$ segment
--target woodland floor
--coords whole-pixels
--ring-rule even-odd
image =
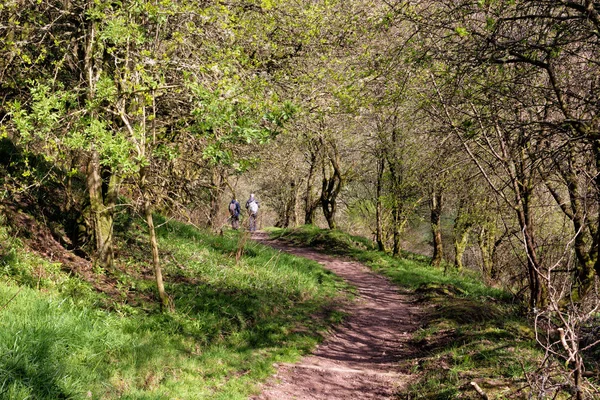
[[[297,364],[278,364],[277,372],[254,400],[363,399],[391,399],[410,382],[413,377],[398,366],[401,361],[417,357],[419,353],[411,342],[411,335],[422,323],[425,312],[412,295],[399,289],[383,277],[374,273],[360,263],[324,254],[314,249],[294,247],[280,241],[269,240],[266,233],[258,232],[253,235],[253,239],[280,250],[317,261],[358,289],[355,301],[343,306],[346,317],[343,323],[336,327],[311,355],[305,357]]]

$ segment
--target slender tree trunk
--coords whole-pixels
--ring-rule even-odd
[[[457,215],[454,225],[453,232],[453,240],[455,253],[454,262],[454,266],[457,271],[463,270],[463,258],[468,242],[470,232],[473,224],[470,222],[469,211],[466,207],[466,200],[461,199],[458,206]]]
[[[277,215],[278,213],[277,221],[275,224],[276,227],[284,228],[288,228],[292,223],[295,224],[296,219],[297,215],[296,211],[297,187],[295,180],[291,180],[289,184],[288,189],[284,191],[282,196],[281,203],[277,208]]]
[[[120,180],[115,174],[110,175],[104,194],[103,191],[103,182],[101,178],[99,156],[97,151],[92,151],[87,166],[87,183],[89,194],[91,216],[96,247],[96,251],[95,264],[102,268],[112,268],[113,262],[113,216],[116,203]]]
[[[145,215],[148,226],[151,249],[152,253],[153,265],[158,294],[159,295],[161,310],[163,311],[170,310],[171,308],[170,300],[165,290],[160,262],[157,238],[153,220],[152,207],[150,201],[146,198],[144,206]]]
[[[575,397],[576,400],[584,400],[582,388],[583,374],[583,361],[578,349],[577,349],[575,360],[574,378],[575,390],[576,390]]]
[[[478,236],[478,243],[482,258],[483,266],[483,275],[492,281],[496,281],[498,277],[498,272],[494,262],[495,258],[496,250],[503,240],[503,237],[496,239],[493,229],[489,229],[483,226]]]
[[[329,206],[324,206],[324,210],[326,220],[328,224],[329,229],[332,230],[337,229],[337,225],[335,219],[335,206],[332,206],[330,209]]]
[[[301,179],[299,182],[295,184],[294,193],[294,197],[293,218],[293,226],[296,227],[299,225],[300,221],[299,202],[300,204],[299,194],[300,196],[300,189],[299,189],[302,183]]]
[[[529,291],[530,295],[529,302],[530,309],[539,308],[543,308],[547,302],[546,292],[541,278],[542,270],[541,263],[537,251],[533,221],[531,211],[531,200],[533,189],[533,185],[531,181],[531,171],[529,167],[530,162],[527,157],[525,149],[521,145],[520,150],[520,155],[517,159],[507,157],[506,147],[503,142],[503,153],[508,160],[507,166],[515,199],[514,207],[524,239],[525,248],[527,259],[527,272]]]
[[[219,230],[221,227],[221,221],[219,221],[219,217],[221,208],[221,195],[223,191],[224,182],[222,174],[220,170],[216,167],[212,168],[211,181],[211,188],[209,192],[210,199],[209,222],[210,227],[215,231]]]
[[[393,239],[392,256],[399,256],[401,252],[400,242],[401,236],[401,219],[402,211],[400,202],[398,199],[394,199],[392,206],[393,228],[393,236],[392,241]]]
[[[309,173],[307,178],[307,182],[305,198],[305,209],[304,224],[307,225],[314,224],[315,214],[318,204],[313,198],[313,182],[316,170],[317,159],[317,155],[313,152],[311,155]]]
[[[397,150],[402,147],[398,135],[398,131],[395,127],[391,133],[391,138],[390,153],[387,154],[387,163],[389,168],[391,183],[391,189],[393,198],[391,207],[392,209],[392,256],[399,256],[401,252],[400,244],[403,221],[404,205],[402,199],[401,189],[403,181],[403,158],[397,155]],[[396,125],[395,119],[394,117],[394,125]]]
[[[383,238],[383,232],[382,209],[382,195],[383,177],[384,169],[385,165],[383,157],[380,157],[378,161],[377,168],[376,198],[376,240],[378,247],[379,251],[385,251],[385,244]]]
[[[288,198],[288,202],[286,206],[286,227],[288,227],[292,224],[296,225],[295,224],[295,216],[296,204],[297,192],[295,179],[290,182],[290,190]]]
[[[528,280],[530,292],[530,297],[529,302],[532,309],[537,307],[540,308],[545,306],[547,302],[546,295],[541,278],[541,265],[538,257],[533,230],[532,217],[530,211],[530,193],[521,191],[521,196],[519,201],[522,207],[517,212],[522,232],[524,236],[525,247],[527,254],[527,264]],[[523,185],[519,184],[520,189],[523,190]]]
[[[433,237],[433,254],[431,263],[435,266],[440,266],[443,259],[443,245],[441,227],[441,215],[443,196],[441,191],[433,190],[431,197],[431,215],[430,219]]]
[[[149,240],[152,254],[152,262],[160,305],[162,311],[172,310],[172,304],[165,290],[160,261],[158,244],[155,227],[153,219],[153,208],[148,187],[147,177],[148,169],[147,167],[143,167],[140,172],[139,177],[139,184],[141,189],[144,207],[143,209],[148,227]]]
[[[593,149],[596,167],[595,175],[596,197],[596,203],[600,206],[600,137],[595,137],[593,141]],[[595,254],[595,259],[594,268],[596,272],[596,275],[600,277],[600,207],[598,207],[597,216],[597,221],[596,226],[593,233],[593,247]]]

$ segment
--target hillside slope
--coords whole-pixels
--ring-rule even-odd
[[[167,290],[175,305],[175,312],[159,313],[142,223],[132,218],[118,232],[119,251],[115,270],[96,270],[86,261],[60,247],[46,227],[24,213],[12,213],[22,229],[8,227],[5,218],[0,228],[0,315],[0,399],[112,398],[151,399],[243,399],[256,391],[256,383],[271,375],[273,362],[291,362],[314,347],[332,321],[340,319],[333,306],[343,301],[345,285],[316,263],[285,255],[255,243],[245,242],[242,257],[236,262],[236,251],[247,239],[234,231],[219,237],[173,221],[160,221],[159,237]]]

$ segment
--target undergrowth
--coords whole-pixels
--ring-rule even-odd
[[[326,329],[340,318],[334,311],[344,285],[316,263],[290,256],[251,242],[247,242],[239,261],[235,256],[241,237],[237,232],[227,231],[224,236],[215,236],[181,223],[159,220],[159,237],[166,287],[175,304],[175,312],[159,313],[149,261],[150,254],[142,222],[131,218],[126,229],[118,230],[118,255],[115,270],[94,272],[105,287],[100,291],[98,282],[88,282],[56,263],[51,263],[33,254],[0,223],[0,343],[0,399],[245,399],[257,390],[258,384],[273,373],[273,363],[294,361],[314,347]]]
[[[404,370],[417,378],[407,387],[396,395],[401,399],[481,399],[482,395],[476,391],[476,386],[490,399],[529,398],[534,395],[528,379],[536,373],[536,369],[544,355],[536,345],[533,330],[522,309],[508,293],[485,285],[475,271],[455,272],[431,266],[428,257],[403,252],[402,257],[394,257],[376,250],[376,245],[367,239],[349,235],[340,231],[322,230],[313,226],[305,226],[293,230],[279,229],[270,230],[271,236],[297,244],[321,248],[331,253],[356,259],[388,277],[403,290],[414,294],[425,310],[425,316],[419,329],[413,333],[412,343],[419,356],[399,362]],[[559,393],[558,398],[569,398],[567,391]],[[549,378],[560,382],[560,375]]]

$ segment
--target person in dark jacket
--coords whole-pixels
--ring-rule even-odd
[[[241,211],[241,208],[239,202],[234,198],[233,197],[231,201],[229,204],[229,208],[231,224],[233,229],[236,230],[239,228],[239,223]]]

